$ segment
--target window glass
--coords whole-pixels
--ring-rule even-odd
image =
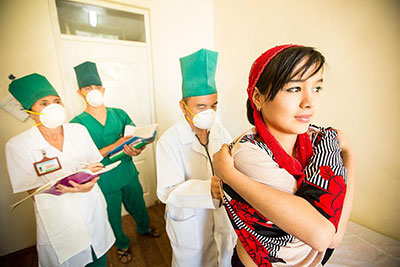
[[[57,11],[61,34],[81,36],[85,36],[108,39],[123,40],[141,42],[146,42],[144,18],[144,15],[96,6],[88,5],[80,3],[72,2],[65,0],[56,0]]]

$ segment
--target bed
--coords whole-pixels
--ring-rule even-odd
[[[386,266],[393,266],[400,267],[400,241],[398,241],[373,231],[365,227],[350,221],[341,244],[334,252],[331,258],[325,266],[329,267],[344,266]]]

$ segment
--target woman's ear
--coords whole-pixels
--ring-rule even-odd
[[[255,105],[258,111],[259,110],[260,110],[265,100],[265,96],[260,93],[258,88],[256,87],[255,87],[252,98],[252,100]]]
[[[27,112],[27,113],[32,120],[36,123],[40,123],[40,119],[38,114],[34,114]]]

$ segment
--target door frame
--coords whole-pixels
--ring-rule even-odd
[[[62,43],[63,40],[74,40],[94,43],[95,42],[112,44],[125,45],[140,47],[145,47],[147,50],[148,72],[149,98],[150,104],[149,110],[150,112],[150,119],[152,124],[156,123],[154,88],[154,77],[151,40],[149,17],[150,17],[150,10],[147,8],[139,7],[125,3],[110,2],[103,0],[68,0],[70,1],[84,4],[93,5],[135,13],[144,15],[144,19],[146,42],[138,42],[122,40],[109,40],[100,38],[81,36],[77,36],[62,34],[59,27],[58,15],[55,0],[48,0],[51,21],[55,43],[55,47],[59,66],[61,81],[61,87],[59,92],[63,98],[67,95],[66,90],[71,88],[65,88],[66,82],[64,73],[71,71],[71,70],[66,69],[66,61],[63,54]],[[155,188],[149,189],[154,192],[155,197],[154,202],[158,200],[156,192],[157,180],[157,175],[155,155],[156,152],[155,147],[155,143],[152,146],[152,157],[148,157],[153,161],[154,175],[154,184]],[[123,215],[127,214],[123,208]],[[148,203],[151,205],[155,203]]]
[[[62,40],[76,40],[90,42],[97,42],[123,45],[127,45],[147,48],[147,56],[149,77],[147,77],[149,86],[150,110],[151,124],[156,122],[154,89],[154,77],[152,55],[151,39],[149,18],[150,16],[150,10],[147,8],[136,7],[136,6],[124,3],[112,3],[101,0],[68,0],[70,1],[84,4],[100,6],[105,8],[109,8],[143,15],[144,17],[145,30],[146,42],[138,42],[122,40],[109,40],[100,38],[81,36],[77,36],[62,34],[59,27],[58,15],[55,0],[48,0],[51,19],[55,43],[57,57],[60,71],[60,75],[62,83],[61,87],[62,91],[62,96],[66,97],[66,90],[69,88],[65,88],[65,76],[62,74],[72,70],[66,70],[64,56],[62,52]]]

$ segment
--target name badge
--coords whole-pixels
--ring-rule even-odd
[[[46,154],[44,150],[42,150],[43,158],[42,160],[37,162],[33,163],[35,170],[38,176],[41,176],[61,169],[62,168],[58,158],[57,157],[49,158],[46,157]]]

